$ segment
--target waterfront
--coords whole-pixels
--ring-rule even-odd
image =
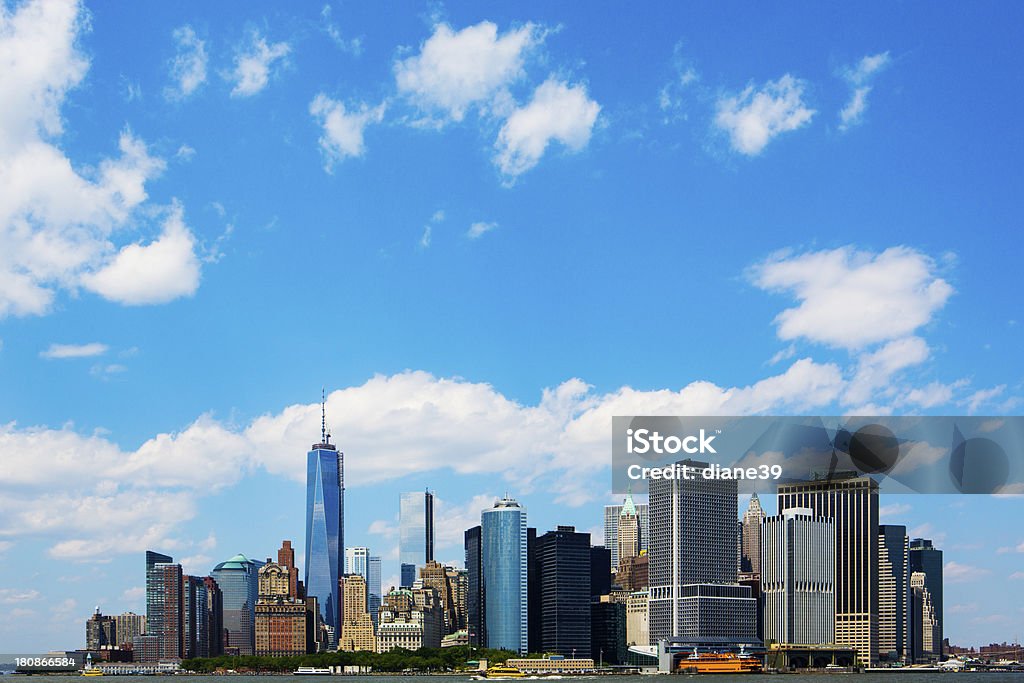
[[[804,682],[819,681],[837,681],[836,676],[854,676],[857,683],[922,683],[938,678],[954,677],[955,683],[969,683],[973,681],[988,683],[1021,683],[1024,679],[1024,672],[973,672],[951,673],[929,672],[904,673],[872,672],[859,674],[792,674],[793,680]],[[343,680],[347,683],[355,683],[361,679],[375,683],[401,683],[413,676],[374,675],[370,676],[316,676],[313,681]],[[704,677],[716,682],[772,680],[778,680],[777,675],[769,674],[738,674],[692,675],[680,674],[684,678]],[[659,677],[635,675],[623,675],[612,678],[617,683],[651,683],[656,680],[665,680]],[[32,683],[68,683],[69,675],[32,675]],[[177,675],[174,680],[178,683],[201,683],[210,676]],[[279,681],[282,675],[243,675],[246,681]],[[564,677],[556,680],[592,680],[605,679],[605,676],[582,676],[578,677]],[[468,681],[472,678],[467,675],[453,675],[437,674],[456,681]],[[104,678],[129,678],[118,676],[104,676]],[[427,674],[415,674],[422,677]]]

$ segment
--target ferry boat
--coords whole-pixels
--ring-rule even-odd
[[[330,668],[302,666],[299,666],[297,670],[292,673],[295,675],[332,675],[332,672]]]
[[[677,669],[683,673],[759,673],[763,670],[760,660],[742,650],[738,654],[729,652],[725,653],[698,653],[696,649],[688,658],[680,660]]]
[[[499,665],[489,667],[483,674],[473,678],[478,680],[489,679],[506,679],[525,678],[527,675],[515,667]]]
[[[103,676],[104,672],[98,668],[86,668],[81,671],[81,675],[86,677],[90,677]]]

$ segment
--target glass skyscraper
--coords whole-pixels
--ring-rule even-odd
[[[330,436],[323,424],[321,443],[313,445],[307,456],[306,534],[305,549],[305,585],[307,595],[316,597],[321,620],[328,628],[330,647],[336,649],[339,635],[341,603],[340,599],[339,580],[343,572],[344,532],[344,476],[343,455],[330,441]]]
[[[513,499],[507,497],[496,501],[493,507],[482,512],[481,533],[481,547],[487,647],[497,649],[506,649],[525,654],[528,650],[528,613],[527,512]]]
[[[371,556],[367,547],[350,547],[345,549],[345,574],[358,574],[364,578],[367,588],[367,609],[375,626],[377,625],[378,611],[381,604],[381,558],[377,556]]]
[[[229,652],[228,648],[237,648],[238,655],[251,655],[255,653],[255,607],[258,597],[258,571],[263,562],[250,560],[243,555],[239,554],[217,565],[210,574],[220,588],[222,605],[222,626],[226,632],[225,653]]]
[[[400,500],[399,537],[399,559],[401,567],[401,583],[403,587],[411,587],[416,578],[417,568],[424,566],[433,559],[434,531],[433,508],[433,494],[426,490],[425,492],[402,493]]]

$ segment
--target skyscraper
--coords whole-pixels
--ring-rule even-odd
[[[339,649],[345,651],[376,651],[375,629],[367,609],[367,585],[365,579],[361,574],[354,573],[344,576],[343,615]]]
[[[434,536],[433,503],[433,495],[430,491],[403,493],[400,498],[399,541],[399,556],[402,587],[410,587],[415,582],[418,568],[433,560]]]
[[[117,642],[120,646],[131,645],[135,637],[146,633],[146,617],[142,615],[138,615],[132,612],[127,612],[114,617],[115,623],[115,633],[117,638]]]
[[[879,658],[888,662],[905,661],[909,655],[909,569],[908,540],[906,527],[901,525],[879,525]]]
[[[94,613],[86,623],[86,649],[94,651],[99,650],[103,647],[113,646],[117,645],[119,637],[117,631],[115,617],[103,615],[97,605]]]
[[[157,637],[164,632],[164,622],[165,614],[164,605],[165,601],[163,575],[163,569],[157,569],[157,565],[170,564],[173,560],[171,556],[147,550],[145,556],[146,578],[146,603],[147,633]]]
[[[215,578],[207,576],[202,578],[206,589],[208,616],[208,648],[209,656],[213,657],[223,654],[225,635],[223,624],[223,597]]]
[[[181,565],[172,563],[170,557],[149,551],[146,555],[147,571],[147,633],[158,638],[158,657],[163,660],[181,659],[184,655],[184,614],[183,575]]]
[[[329,646],[333,649],[337,647],[341,604],[339,582],[343,572],[344,526],[344,456],[331,442],[326,427],[324,408],[322,403],[322,441],[312,446],[307,456],[306,532],[305,557],[305,583],[306,595],[316,597],[321,621],[327,629]]]
[[[483,511],[481,516],[482,558],[487,648],[506,649],[525,654],[528,649],[528,621],[527,526],[527,511],[513,499],[506,496],[496,501],[493,507]]]
[[[753,492],[747,509],[742,517],[741,526],[741,548],[740,571],[760,573],[761,569],[760,553],[761,549],[760,533],[761,529],[761,522],[766,518],[766,514],[761,506],[757,494]]]
[[[184,575],[183,580],[183,590],[184,658],[209,657],[209,615],[207,589],[203,577]]]
[[[640,529],[638,513],[633,501],[631,493],[628,493],[619,516],[618,523],[617,540],[618,550],[616,568],[626,561],[639,555],[640,551]]]
[[[253,655],[255,650],[255,608],[258,597],[258,570],[263,563],[250,560],[243,555],[239,554],[217,565],[210,574],[220,588],[222,598],[223,628],[225,632],[225,654]]]
[[[289,596],[295,598],[299,598],[298,585],[298,571],[295,564],[295,554],[290,540],[284,540],[281,547],[278,551],[278,557],[277,564],[287,569],[289,577]]]
[[[618,524],[625,502],[620,505],[609,505],[604,507],[604,545],[611,551],[611,567],[617,567],[619,563],[618,550]],[[639,525],[639,550],[649,550],[649,504],[634,504]]]
[[[379,610],[382,600],[381,569],[381,557],[372,555],[368,557],[366,581],[368,592],[368,610],[375,628],[378,626]]]
[[[764,601],[764,640],[780,643],[809,645],[834,642],[835,624],[835,524],[832,519],[816,516],[809,508],[789,508],[776,516],[764,518],[759,531],[761,546],[757,553]]]
[[[465,551],[465,563],[467,571],[467,609],[469,641],[471,645],[483,647],[487,647],[485,611],[486,605],[484,590],[484,582],[482,556],[482,530],[479,525],[466,530],[464,537]]]
[[[259,655],[279,656],[305,654],[307,649],[307,632],[306,605],[304,600],[298,599],[291,594],[291,586],[294,574],[289,567],[273,562],[269,559],[258,571],[258,599],[255,606],[255,625],[254,629],[255,653]]]
[[[756,602],[751,596],[751,588],[737,584],[737,484],[735,480],[705,480],[699,476],[691,479],[651,480],[650,485],[651,541],[649,570],[650,592],[650,635],[652,643],[663,639],[684,643],[752,643],[756,641]],[[679,466],[702,469],[708,465],[691,461],[680,461]]]
[[[540,598],[540,651],[559,654],[569,657],[589,657],[591,644],[590,534],[577,532],[573,526],[560,526],[554,531],[548,532],[538,537],[536,543],[536,558]]]
[[[778,490],[778,508],[780,512],[793,508],[810,508],[816,516],[834,518],[836,538],[836,643],[857,649],[857,663],[870,666],[878,661],[878,485],[872,478],[850,474],[827,480],[781,485]]]
[[[943,554],[941,550],[935,548],[931,540],[918,538],[910,541],[908,554],[909,558],[909,572],[923,574],[923,587],[931,603],[935,621],[934,628],[937,632],[935,636],[937,642],[941,644],[944,638],[943,631]],[[941,648],[935,653],[941,655]]]
[[[927,587],[927,575],[920,571],[913,571],[910,577],[911,627],[911,635],[912,656],[914,663],[929,663],[937,661],[940,657],[941,652],[940,625],[936,614],[934,598]]]

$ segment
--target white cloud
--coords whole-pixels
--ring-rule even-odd
[[[673,78],[662,87],[658,94],[658,106],[663,115],[663,123],[667,124],[680,119],[685,119],[686,115],[682,112],[686,99],[686,93],[700,78],[700,74],[684,55],[684,44],[680,41],[674,46],[672,63],[674,73]]]
[[[290,53],[291,47],[285,42],[280,42],[268,44],[265,38],[254,30],[251,35],[249,45],[240,51],[235,58],[235,66],[230,75],[230,80],[234,81],[235,85],[231,92],[232,97],[248,97],[257,94],[267,86],[273,67]]]
[[[146,183],[162,173],[166,162],[150,155],[144,142],[126,128],[119,137],[119,156],[105,159],[81,172],[56,144],[63,127],[60,109],[68,92],[82,81],[90,63],[76,48],[78,33],[86,20],[79,4],[70,0],[24,2],[14,12],[0,11],[0,55],[5,66],[0,89],[0,197],[0,318],[10,315],[40,315],[49,311],[59,290],[77,291],[87,278],[103,267],[118,247],[113,237],[131,235],[128,229],[142,225],[138,210],[147,199]]]
[[[867,97],[872,88],[869,83],[877,73],[889,65],[890,57],[888,52],[865,56],[855,66],[844,69],[840,75],[849,83],[852,89],[850,99],[840,112],[840,130],[844,131],[862,122],[863,114],[867,107]]]
[[[181,144],[174,157],[183,161],[190,161],[195,156],[196,150],[187,144]]]
[[[752,84],[735,96],[724,96],[718,100],[715,125],[729,135],[732,148],[736,151],[749,156],[759,155],[766,145],[779,134],[797,129],[809,123],[816,112],[803,102],[805,83],[788,74],[775,81],[770,81],[758,90]]]
[[[22,602],[32,602],[36,601],[41,597],[39,592],[35,590],[20,590],[5,588],[0,588],[0,604],[12,604]]]
[[[180,561],[183,569],[183,573],[200,576],[208,574],[216,564],[211,557],[204,554],[191,555],[193,556],[183,557]]]
[[[950,583],[963,583],[977,580],[989,575],[991,571],[987,569],[960,563],[953,561],[945,562],[943,569],[943,574],[944,580]]]
[[[342,34],[339,28],[331,21],[332,9],[329,4],[325,4],[321,11],[325,31],[336,45],[343,51],[355,56],[359,56],[362,52],[362,40],[357,37],[346,39]]]
[[[82,285],[108,299],[129,305],[163,303],[185,296],[191,296],[198,289],[200,277],[200,264],[195,252],[195,237],[184,224],[182,206],[175,204],[164,221],[161,236],[148,244],[133,243],[122,247],[109,263],[99,270],[82,277]]]
[[[383,118],[385,107],[384,103],[371,109],[366,103],[359,105],[355,111],[347,111],[344,103],[330,98],[323,93],[319,93],[310,104],[309,111],[323,129],[323,133],[319,139],[319,143],[326,160],[325,169],[330,171],[334,164],[348,157],[361,157],[365,151],[364,138],[365,128],[372,123],[379,123]]]
[[[907,337],[931,320],[933,314],[943,307],[954,289],[937,275],[937,264],[929,257],[908,247],[892,247],[879,254],[843,247],[838,249],[798,254],[780,253],[755,266],[750,273],[752,283],[766,290],[792,292],[800,304],[784,311],[775,318],[780,338],[786,340],[802,338],[836,347],[856,350],[870,344]]]
[[[435,497],[435,540],[436,550],[464,547],[464,531],[481,523],[481,512],[492,507],[497,496],[489,494],[478,494],[461,504],[454,505],[445,500]],[[459,561],[457,565],[462,566],[464,562]]]
[[[440,112],[448,121],[461,121],[470,107],[477,105],[491,107],[507,97],[507,87],[524,75],[524,61],[529,51],[543,40],[544,34],[532,23],[499,35],[495,23],[484,21],[456,32],[446,24],[436,24],[433,34],[420,46],[419,53],[395,63],[394,70],[398,91],[425,112]]]
[[[432,235],[432,225],[428,224],[424,226],[423,232],[419,241],[420,248],[425,249],[429,247],[431,243]]]
[[[901,503],[893,503],[895,504],[886,505],[879,507],[879,517],[889,519],[896,518],[910,511],[911,507],[910,505]]]
[[[84,344],[52,344],[45,350],[40,352],[40,357],[47,359],[59,359],[76,358],[93,357],[105,354],[110,349],[107,345],[95,342]]]
[[[145,587],[141,586],[133,587],[124,590],[121,595],[121,600],[132,603],[140,603],[145,597]]]
[[[588,96],[586,87],[581,84],[571,86],[552,77],[539,86],[528,104],[513,111],[500,130],[495,146],[496,150],[495,162],[504,175],[512,179],[537,165],[551,141],[559,141],[573,152],[578,152],[588,144],[601,106]]]
[[[172,35],[177,45],[177,53],[170,64],[170,75],[173,83],[165,89],[164,93],[167,98],[173,100],[178,100],[186,98],[192,94],[206,81],[208,57],[206,52],[205,41],[201,40],[190,25],[185,25],[175,29]]]
[[[930,351],[925,341],[919,337],[912,336],[890,341],[875,351],[860,355],[856,371],[843,396],[843,404],[848,405],[855,405],[864,403],[886,388],[892,386],[893,376],[903,369],[923,363],[930,357]]]
[[[1006,388],[1006,384],[990,387],[992,388],[978,390],[974,392],[966,398],[965,402],[968,414],[973,415],[977,413],[980,408],[986,404],[990,404],[993,400],[1001,396]]]
[[[1017,572],[1013,572],[1009,577],[1009,579],[1014,580],[1024,580],[1024,572],[1018,571]]]
[[[466,234],[467,237],[471,239],[478,239],[486,233],[496,229],[499,225],[495,222],[476,222],[471,225]]]

